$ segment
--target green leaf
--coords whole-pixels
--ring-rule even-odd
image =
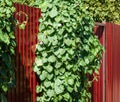
[[[45,71],[44,70],[40,76],[41,81],[45,80],[47,77],[48,73]]]
[[[38,66],[42,66],[43,64],[43,62],[41,58],[39,57],[38,56],[35,60],[35,64]]]
[[[85,58],[85,63],[88,64],[89,64],[89,59],[87,58]]]
[[[59,74],[59,70],[54,70],[54,74],[57,76]]]
[[[49,80],[53,79],[54,75],[52,74],[48,74],[47,77],[48,81]]]
[[[58,44],[58,40],[54,40],[52,43],[53,46]]]
[[[9,34],[10,38],[15,39],[14,33],[12,32],[10,33]],[[9,28],[8,29],[10,32]]]
[[[7,92],[8,89],[7,86],[3,85],[2,88],[3,91],[6,92]]]
[[[67,65],[66,68],[67,70],[71,70],[73,67],[73,65]]]
[[[56,62],[55,67],[56,68],[60,68],[62,64],[61,62]]]
[[[10,39],[7,33],[4,33],[2,31],[0,32],[1,36],[0,36],[0,42],[3,42],[6,43],[8,45],[10,44]],[[2,33],[3,33],[3,34]]]
[[[70,98],[70,94],[68,93],[67,93],[62,96],[66,99],[69,99]]]
[[[60,102],[63,98],[61,95],[59,95],[58,99]],[[58,101],[57,100],[57,102],[58,102]]]
[[[56,94],[60,94],[60,93],[64,92],[64,86],[62,85],[59,86],[55,85],[55,88],[54,86]]]
[[[70,39],[64,39],[64,43],[69,46],[73,43],[72,42]]]
[[[47,89],[50,85],[51,87],[51,82],[49,81],[45,81],[44,84],[44,85]]]
[[[74,83],[74,79],[68,79],[68,83],[69,85],[73,85]]]
[[[61,16],[57,16],[56,18],[55,16],[55,21],[58,22],[60,22],[63,18]]]
[[[99,70],[97,69],[95,69],[95,73],[99,75]]]
[[[36,49],[37,47],[38,52],[40,52],[44,50],[43,46],[42,48],[40,44],[37,44]]]
[[[36,92],[39,93],[42,91],[42,87],[41,86],[37,86],[36,88]]]
[[[68,53],[72,55],[74,54],[74,50],[72,49],[66,51],[68,52]]]
[[[49,15],[52,19],[53,18],[58,15],[58,12],[56,7],[53,7],[51,11],[50,10]]]
[[[56,55],[56,56],[65,54],[66,50],[66,49],[59,48],[58,50],[53,53]]]
[[[43,63],[47,63],[47,58],[45,58],[44,59],[45,55],[42,60]]]
[[[48,3],[47,1],[44,1],[44,3],[40,4],[39,5],[40,8],[42,8],[42,12],[46,12],[47,9],[49,4]]]
[[[81,60],[80,63],[81,66],[85,66],[86,64],[84,60]]]
[[[47,93],[48,96],[50,97],[54,96],[54,91],[52,90],[48,90]]]
[[[7,5],[12,6],[12,2],[11,2],[8,0],[6,0]]]
[[[91,76],[93,74],[93,70],[91,69],[87,71]]]
[[[53,67],[50,65],[49,64],[46,68],[46,69],[50,74],[53,70]]]
[[[45,59],[46,58],[48,54],[45,52],[43,52],[42,55]]]
[[[10,31],[10,27],[8,25],[6,28],[9,33]]]
[[[35,71],[33,72],[38,72],[39,70],[39,69],[36,65],[33,70]]]
[[[54,102],[58,102],[58,97],[55,97],[54,100]]]
[[[60,79],[56,79],[55,81],[55,85],[59,86],[60,85],[63,83]]]
[[[52,55],[48,58],[48,62],[55,62],[56,61],[56,57],[53,55]]]
[[[12,7],[11,10],[13,12],[15,12],[16,8],[15,10],[15,7]]]
[[[73,90],[73,88],[69,86],[67,88],[68,92],[70,92],[70,94]]]
[[[65,74],[66,69],[65,71],[65,68],[62,68],[58,70],[63,74],[64,72]]]
[[[19,29],[23,29],[24,30],[26,25],[25,24],[21,24],[20,26],[19,24]]]
[[[66,55],[62,57],[62,60],[65,61],[69,59],[71,59],[71,58],[68,53]]]
[[[39,41],[43,43],[44,44],[48,44],[48,40],[45,34],[42,34],[38,35],[38,37]]]

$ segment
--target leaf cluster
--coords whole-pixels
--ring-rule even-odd
[[[93,75],[93,72],[98,73],[98,71],[100,67],[100,60],[102,56],[102,53],[103,49],[97,37],[94,35],[93,30],[94,22],[91,16],[90,15],[82,5],[80,0],[45,0],[47,1],[41,0],[36,0],[38,1],[34,2],[33,6],[38,7],[42,10],[42,18],[40,18],[39,22],[40,22],[38,38],[39,42],[37,45],[36,58],[33,69],[36,73],[41,81],[41,84],[37,86],[37,90],[36,88],[37,93],[41,94],[41,95],[37,97],[37,102],[90,102],[91,100],[91,95],[88,89],[89,89],[91,83],[88,79],[87,74]]]
[[[14,25],[13,27],[14,21],[13,14],[15,10],[15,8],[13,6],[13,2],[10,0],[0,0],[0,101],[4,101],[2,99],[5,97],[1,97],[6,93],[6,91],[14,85],[14,73],[13,69],[14,65],[13,63],[14,61],[13,62],[14,54],[14,48],[16,44],[15,43],[14,28],[13,29]]]
[[[22,4],[30,5],[34,4],[35,0],[12,0],[15,2]]]
[[[107,22],[111,22],[115,23],[120,24],[120,11],[119,13],[120,9],[120,0],[82,0],[84,8],[86,8],[91,14],[94,20],[98,22],[103,22],[103,21]]]

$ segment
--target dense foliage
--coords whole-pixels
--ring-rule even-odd
[[[90,87],[91,83],[88,79],[87,74],[93,74],[95,71],[97,74],[100,67],[100,60],[102,56],[102,47],[99,42],[97,37],[93,34],[93,30],[94,22],[92,18],[91,18],[89,14],[82,5],[80,0],[45,0],[47,1],[41,0],[37,0],[34,4],[34,6],[41,8],[42,12],[42,17],[40,20],[39,34],[38,36],[39,42],[37,45],[37,49],[36,53],[37,55],[34,66],[34,70],[37,74],[38,75],[40,80],[41,80],[41,84],[37,86],[37,93],[40,93],[41,95],[37,97],[37,102],[90,102],[91,100],[91,95],[88,89]]]
[[[4,96],[6,91],[14,85],[14,70],[13,72],[14,63],[13,65],[14,55],[15,39],[14,35],[13,31],[14,33],[13,23],[14,25],[13,13],[15,10],[14,6],[13,8],[13,2],[12,4],[11,0],[0,0],[0,102],[5,102],[5,98]]]
[[[94,20],[95,21],[100,22],[104,21],[109,22],[111,22],[115,23],[120,24],[120,0],[82,0],[83,4],[84,4],[84,8],[86,8],[91,14]]]
[[[120,11],[119,13],[120,9],[120,0],[81,0],[84,8],[85,9],[90,12],[94,20],[94,21],[99,22],[111,22],[115,23],[120,24]],[[34,5],[35,2],[39,2],[39,0],[15,0],[13,1],[18,2],[24,4]]]
[[[15,2],[23,4],[29,5],[32,4],[30,5],[34,4],[35,0],[12,0]]]

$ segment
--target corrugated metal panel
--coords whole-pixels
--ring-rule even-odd
[[[120,25],[113,24],[111,23],[107,23],[106,26],[106,102],[120,102],[120,61],[119,63],[120,59]]]
[[[33,64],[35,59],[35,48],[37,41],[37,37],[39,26],[38,28],[39,24],[38,19],[39,19],[41,15],[41,11],[37,8],[30,7],[26,5],[23,5],[15,3],[14,5],[16,9],[16,11],[14,15],[15,19],[16,19],[20,22],[26,21],[27,18],[26,15],[28,16],[28,21],[26,25],[25,29],[19,29],[19,27],[16,27],[15,30],[16,41],[17,45],[16,50],[16,58],[15,56],[16,62],[16,87],[12,90],[8,92],[8,102],[35,102],[36,100],[36,86],[38,82],[37,81],[36,76],[32,69]],[[23,11],[22,12],[22,13],[19,12]]]
[[[113,68],[112,66],[113,72],[113,102],[120,102],[120,26],[114,24],[113,27],[114,28],[113,31]]]

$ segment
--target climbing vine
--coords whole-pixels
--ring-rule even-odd
[[[14,25],[13,27],[14,22],[13,13],[15,10],[15,8],[13,6],[13,2],[10,0],[0,0],[0,102],[6,102],[5,95],[5,94],[9,88],[13,87],[14,85],[14,78],[15,78],[13,69],[14,65],[13,62],[14,64],[14,48],[16,44],[15,43],[15,37],[13,31],[14,33]]]
[[[38,21],[40,21],[39,33],[38,38],[39,42],[37,45],[37,49],[36,54],[37,56],[34,64],[34,68],[33,68],[36,73],[41,81],[40,85],[38,85],[36,91],[36,92],[41,95],[37,97],[37,102],[90,102],[91,100],[91,95],[89,91],[89,87],[91,86],[91,81],[89,81],[87,76],[88,74],[92,75],[94,73],[98,73],[98,71],[100,67],[100,60],[102,56],[102,53],[103,49],[98,39],[94,34],[93,32],[94,22],[92,18],[82,5],[81,0],[45,0],[47,1],[41,0],[36,0],[36,2],[34,2],[34,6],[39,7],[42,11],[42,18]]]

